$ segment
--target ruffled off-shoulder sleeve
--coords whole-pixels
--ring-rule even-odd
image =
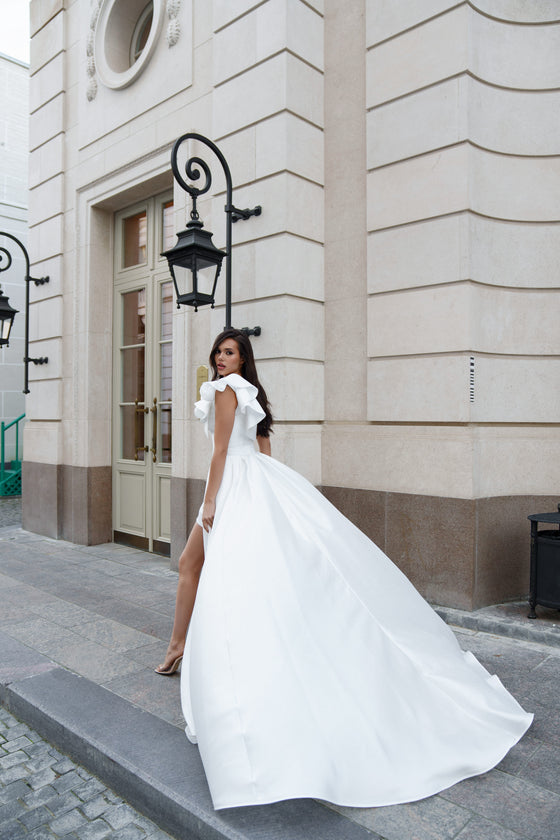
[[[233,389],[237,397],[238,410],[244,419],[246,432],[251,432],[266,415],[257,400],[258,389],[238,374],[231,374],[220,379],[203,383],[200,389],[201,399],[195,403],[194,409],[195,417],[201,420],[204,424],[205,432],[208,437],[214,431],[215,391],[223,392],[228,385]]]

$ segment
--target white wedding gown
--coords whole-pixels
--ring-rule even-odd
[[[234,389],[238,403],[212,530],[205,543],[205,560],[186,643],[181,676],[181,694],[188,738],[198,743],[215,809],[260,804],[291,798],[313,797],[348,806],[382,806],[421,799],[495,766],[530,726],[532,718],[470,652],[463,653],[451,631],[386,555],[320,494],[304,477],[255,449],[256,425],[265,415],[255,398],[258,390],[236,373],[203,385],[195,413],[213,434],[215,390]]]

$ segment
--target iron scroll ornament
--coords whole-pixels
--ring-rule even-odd
[[[48,275],[40,278],[35,278],[30,275],[30,262],[27,250],[21,241],[13,235],[4,231],[0,231],[0,236],[5,237],[11,240],[19,247],[23,254],[25,261],[25,274],[26,290],[25,313],[25,354],[23,360],[25,373],[23,394],[30,394],[29,385],[29,376],[28,367],[30,362],[36,365],[42,365],[48,363],[48,357],[43,357],[33,358],[29,356],[29,308],[30,304],[29,293],[29,285],[32,281],[36,286],[42,285],[49,282],[50,278]],[[8,270],[12,264],[12,254],[5,248],[0,245],[0,272]],[[8,260],[7,265],[1,265],[5,257]]]
[[[9,251],[5,248],[0,246],[0,273],[9,269],[12,263],[12,257]],[[5,258],[7,260],[7,264],[5,265],[2,264]]]
[[[200,167],[204,173],[206,179],[203,187],[199,188],[185,181],[178,164],[178,154],[181,146],[190,140],[198,141],[209,148],[219,160],[224,173],[226,184],[226,203],[224,209],[226,216],[226,244],[225,248],[226,260],[226,298],[225,302],[226,320],[226,327],[231,326],[231,264],[232,242],[232,223],[241,220],[246,220],[253,216],[260,216],[263,208],[259,205],[251,209],[247,208],[242,210],[233,206],[232,195],[233,190],[231,172],[224,156],[218,147],[209,138],[194,132],[188,132],[179,137],[175,142],[171,154],[171,164],[174,177],[180,185],[191,197],[193,204],[191,212],[191,219],[198,220],[198,212],[196,206],[197,198],[209,191],[212,181],[211,171],[205,161],[196,156],[192,156],[187,159],[185,166],[185,175],[192,181],[196,181],[201,177]],[[243,328],[249,335],[260,335],[260,326],[253,329]]]

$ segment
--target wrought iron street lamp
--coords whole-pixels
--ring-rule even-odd
[[[14,318],[18,311],[16,310],[10,305],[8,297],[2,293],[1,286],[0,289],[0,346],[8,346],[10,334]]]
[[[177,244],[161,254],[167,258],[176,293],[178,309],[182,304],[193,306],[195,310],[204,305],[214,307],[216,288],[223,260],[226,266],[225,289],[225,305],[226,327],[231,327],[231,288],[232,222],[262,214],[262,208],[258,206],[252,209],[239,210],[232,204],[232,181],[230,169],[225,158],[219,149],[211,140],[197,133],[185,133],[174,143],[171,158],[172,170],[175,178],[182,188],[191,195],[192,207],[186,229],[177,234]],[[205,182],[199,188],[186,181],[180,172],[177,159],[180,146],[188,140],[199,141],[212,150],[222,165],[226,183],[226,243],[224,251],[217,248],[212,241],[212,233],[203,229],[196,205],[197,199],[209,191],[212,181],[211,171],[206,162],[198,157],[189,157],[185,165],[185,173],[189,181],[197,181],[204,172]],[[249,335],[260,335],[260,327],[243,329]]]
[[[48,357],[29,358],[29,285],[32,281],[36,285],[42,285],[49,282],[49,276],[35,278],[30,276],[30,264],[28,252],[22,242],[10,233],[0,231],[0,235],[9,239],[16,243],[23,253],[26,267],[25,272],[26,291],[25,312],[25,354],[23,359],[25,372],[23,393],[30,393],[29,386],[28,367],[30,362],[40,365],[48,363]],[[4,295],[0,295],[0,320],[2,333],[7,330],[6,341],[1,340],[0,344],[7,343],[12,324],[17,310],[13,310]],[[4,247],[0,247],[0,272],[8,270],[12,263],[12,254]],[[2,321],[2,300],[6,301],[7,306],[4,310],[7,314]],[[12,310],[11,321],[8,329],[8,308]]]

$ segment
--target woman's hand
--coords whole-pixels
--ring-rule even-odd
[[[202,516],[202,521],[204,530],[209,533],[213,525],[215,514],[216,506],[215,501],[211,500],[205,500],[203,505]]]

